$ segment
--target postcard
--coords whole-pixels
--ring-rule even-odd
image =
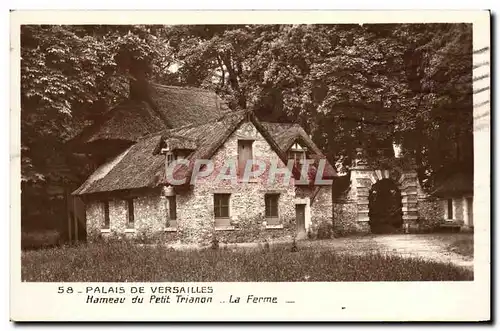
[[[490,321],[490,13],[486,11],[414,11],[12,11],[11,16],[11,294],[10,319],[16,321]]]

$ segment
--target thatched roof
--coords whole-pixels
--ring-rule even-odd
[[[216,119],[229,110],[225,103],[219,98],[215,92],[209,90],[198,88],[166,86],[152,83],[150,90],[150,95],[159,113],[167,122],[169,128],[176,128],[188,125],[201,125]]]
[[[245,121],[251,121],[283,162],[287,162],[287,152],[274,140],[273,134],[267,129],[275,125],[268,123],[260,123],[252,113],[244,111],[237,111],[224,114],[216,120],[200,125],[189,125],[148,135],[142,138],[134,145],[128,149],[124,155],[120,155],[96,171],[100,175],[93,175],[77,190],[73,193],[78,195],[137,188],[152,187],[167,184],[165,173],[165,156],[158,153],[165,141],[181,143],[183,137],[188,141],[190,146],[195,148],[188,158],[190,162],[188,166],[179,166],[173,176],[177,178],[189,178],[193,169],[194,161],[200,159],[210,159],[238,127]],[[337,176],[332,166],[328,162],[323,177],[332,177]],[[322,152],[312,143],[308,143],[308,148]],[[297,168],[293,170],[295,178],[301,177]],[[301,132],[294,126],[289,127],[296,132]],[[111,169],[106,172],[101,169],[106,166]],[[321,153],[317,158],[323,158]]]
[[[229,110],[222,100],[213,91],[197,88],[166,86],[153,83],[145,83],[149,84],[138,98],[137,93],[134,99],[129,99],[108,111],[105,115],[93,124],[86,128],[70,142],[76,148],[100,140],[117,140],[133,142],[146,134],[187,125],[200,125],[214,120]]]
[[[172,136],[166,137],[164,140],[165,144],[172,150],[181,149],[194,150],[196,149],[198,145],[196,140],[190,137],[177,136],[173,135]]]
[[[165,128],[163,121],[158,116],[147,102],[143,101],[127,100],[110,110],[101,118],[93,124],[87,127],[70,142],[73,144],[87,144],[102,140],[121,140],[134,142],[139,138],[150,132],[156,132]]]
[[[435,189],[430,193],[433,195],[439,197],[449,197],[460,196],[466,194],[471,194],[473,191],[473,172],[458,171],[448,174],[450,175],[436,181],[435,185]]]
[[[73,192],[74,195],[78,195],[110,191],[133,189],[147,187],[156,187],[163,175],[164,169],[165,156],[154,152],[161,140],[161,134],[156,134],[139,140],[138,142],[117,156],[102,165],[88,178],[86,182]]]

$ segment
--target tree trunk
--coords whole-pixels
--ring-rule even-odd
[[[242,108],[242,109],[246,109],[246,97],[243,92],[239,84],[238,75],[234,66],[230,52],[226,52],[222,58],[224,64],[227,70],[229,83],[231,87],[235,92],[238,100],[238,106]]]

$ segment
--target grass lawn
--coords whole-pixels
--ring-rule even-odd
[[[312,247],[302,248],[297,252],[291,252],[289,247],[274,247],[269,251],[262,249],[229,249],[189,251],[173,251],[161,246],[141,246],[124,243],[101,243],[67,247],[52,248],[22,252],[22,281],[113,282],[170,281],[174,282],[193,281],[206,282],[217,281],[222,282],[241,281],[406,281],[473,280],[473,272],[451,265],[377,254],[354,256],[316,249]]]
[[[474,237],[473,233],[450,233],[448,234],[435,234],[431,235],[431,238],[437,241],[442,242],[449,251],[457,253],[467,257],[474,258]]]

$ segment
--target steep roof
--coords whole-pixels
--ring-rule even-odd
[[[184,137],[189,139],[191,146],[196,147],[193,152],[188,158],[190,162],[188,166],[179,166],[173,176],[177,178],[189,178],[193,169],[195,159],[210,159],[236,129],[245,121],[251,121],[275,151],[282,161],[287,162],[286,151],[277,144],[268,128],[270,127],[269,123],[260,123],[253,114],[245,111],[238,111],[224,114],[216,120],[200,125],[190,125],[163,131],[145,136],[127,150],[124,155],[119,155],[101,167],[78,189],[72,193],[77,195],[101,192],[148,187],[154,187],[167,183],[165,176],[165,156],[158,153],[162,142],[171,139],[178,140]],[[327,161],[324,173],[325,177],[335,177],[336,173]],[[299,179],[300,173],[294,167],[294,175]],[[314,149],[320,150],[313,143]],[[318,157],[323,158],[321,153]]]
[[[225,103],[219,98],[215,92],[208,90],[199,88],[167,86],[151,83],[150,95],[159,113],[167,122],[169,128],[176,128],[188,125],[200,125],[216,119],[229,110]]]
[[[80,146],[100,140],[121,140],[134,142],[146,134],[187,125],[200,125],[216,119],[229,110],[223,101],[212,91],[198,88],[167,86],[154,83],[148,83],[140,98],[128,99],[110,110],[100,119],[85,129],[70,142],[75,146]]]
[[[101,118],[96,122],[86,128],[77,136],[73,140],[74,143],[79,143],[83,144],[90,143],[100,140],[117,140],[134,141],[148,133],[155,132],[166,128],[164,123],[148,103],[144,101],[126,100],[110,110]]]
[[[75,195],[140,188],[147,187],[156,187],[163,175],[165,158],[164,155],[154,153],[161,140],[161,134],[157,134],[141,139],[119,155],[112,158],[107,162],[102,165],[76,190],[72,193]]]

